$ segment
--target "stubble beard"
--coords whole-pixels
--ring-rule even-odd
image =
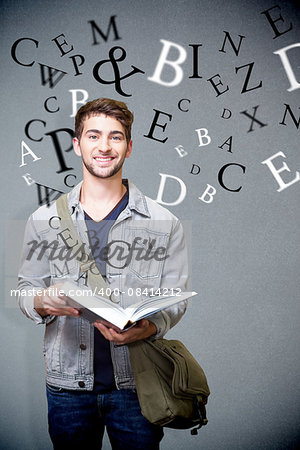
[[[113,176],[119,172],[123,165],[125,160],[125,154],[124,157],[120,160],[118,162],[114,167],[106,168],[101,168],[95,167],[91,164],[90,164],[82,158],[83,163],[85,167],[91,175],[95,176],[95,177],[103,179],[112,177]],[[108,172],[103,173],[103,170],[105,170]]]

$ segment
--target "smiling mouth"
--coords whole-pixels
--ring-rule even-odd
[[[108,162],[113,160],[115,158],[113,157],[94,157],[95,160],[101,162]]]

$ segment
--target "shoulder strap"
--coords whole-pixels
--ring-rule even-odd
[[[90,288],[95,289],[103,289],[104,294],[106,294],[102,296],[110,300],[111,299],[106,293],[107,286],[98,268],[94,259],[89,255],[87,260],[81,261],[79,256],[77,256],[80,250],[82,255],[81,260],[83,256],[88,256],[83,252],[84,245],[78,234],[73,222],[69,209],[67,194],[64,194],[56,200],[57,213],[61,220],[61,225],[63,230],[67,229],[71,237],[73,242],[70,248],[72,253],[80,263],[80,268],[82,272],[86,272],[87,276],[87,281]]]

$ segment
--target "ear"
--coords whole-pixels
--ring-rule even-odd
[[[126,153],[126,158],[129,158],[130,155],[132,150],[132,146],[133,144],[131,139],[130,141],[127,148]]]
[[[76,155],[81,157],[81,153],[80,144],[78,138],[74,137],[76,138],[73,138],[73,147]]]

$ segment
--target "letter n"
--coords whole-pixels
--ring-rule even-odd
[[[226,53],[226,51],[224,50],[226,42],[227,39],[230,43],[233,50],[236,55],[237,56],[238,56],[242,41],[242,40],[246,37],[242,35],[238,35],[240,38],[238,46],[235,45],[233,41],[229,32],[225,31],[224,30],[225,36],[222,47],[219,51],[220,52]]]
[[[300,120],[300,116],[298,120],[298,122],[292,111],[289,105],[288,104],[284,104],[286,107],[282,121],[279,124],[287,126],[286,125],[285,121],[286,117],[288,111],[297,129],[299,128]],[[300,109],[299,107],[298,109]]]

